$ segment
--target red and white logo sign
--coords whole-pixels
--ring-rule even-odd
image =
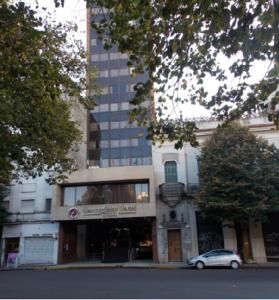
[[[69,217],[73,219],[75,219],[79,216],[79,212],[77,208],[73,207],[74,208],[70,208],[68,212]]]

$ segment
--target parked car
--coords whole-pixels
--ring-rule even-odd
[[[235,252],[230,250],[219,249],[215,249],[201,255],[192,257],[188,262],[190,266],[196,267],[198,269],[202,269],[205,267],[225,266],[230,267],[233,269],[237,269],[241,266],[242,262],[242,261],[239,255]]]

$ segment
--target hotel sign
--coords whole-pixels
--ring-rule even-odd
[[[127,214],[135,214],[136,212],[136,205],[134,204],[129,205],[126,204],[114,206],[108,205],[110,206],[106,205],[95,207],[85,207],[78,209],[80,208],[74,207],[68,210],[68,216],[73,219],[77,219],[79,218],[91,216],[95,216],[101,218],[114,218]]]

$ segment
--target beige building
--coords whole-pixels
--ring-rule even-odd
[[[156,211],[154,173],[152,166],[130,166],[126,167],[104,168],[90,168],[77,171],[71,175],[60,185],[56,186],[52,208],[51,219],[60,223],[59,254],[59,262],[67,262],[84,260],[107,261],[127,261],[137,259],[152,259],[156,254],[156,242],[155,221]]]

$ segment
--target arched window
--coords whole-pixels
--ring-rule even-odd
[[[165,163],[165,182],[177,182],[177,165],[175,161],[169,161]]]

